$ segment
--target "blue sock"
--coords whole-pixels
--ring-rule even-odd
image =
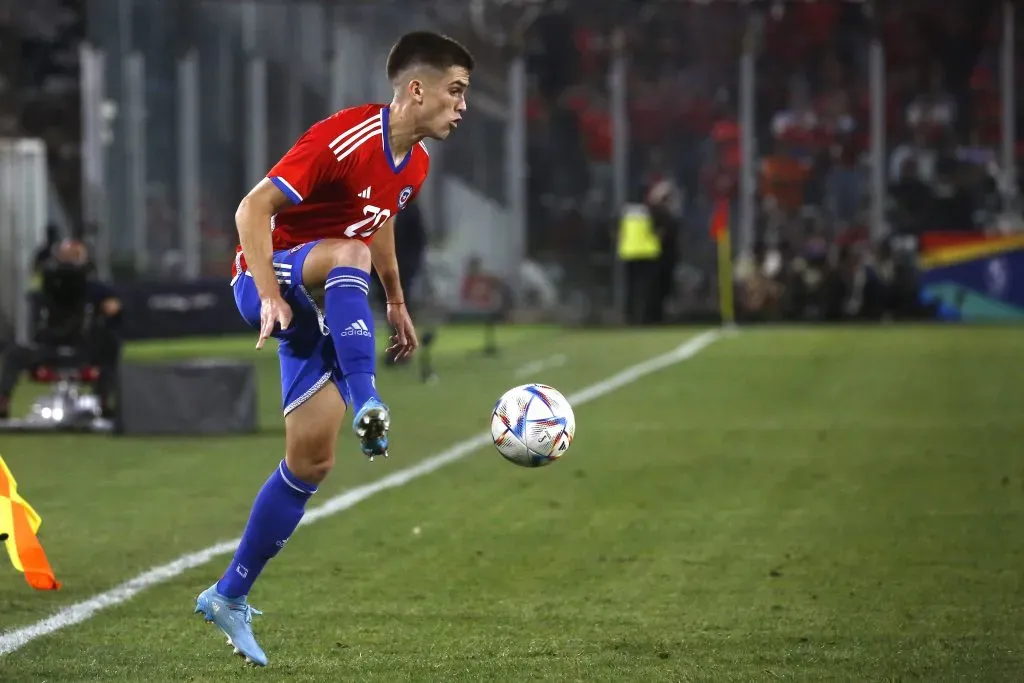
[[[237,598],[248,594],[252,586],[267,562],[279,552],[298,525],[304,513],[305,505],[317,487],[300,480],[292,474],[283,460],[269,477],[256,497],[247,525],[233,559],[217,586],[217,592],[229,598]]]
[[[360,269],[348,267],[338,267],[331,270],[325,283],[325,319],[331,335],[339,365],[352,397],[353,411],[357,411],[371,398],[379,398],[375,386],[375,368],[376,360],[373,316],[368,299],[370,275]]]

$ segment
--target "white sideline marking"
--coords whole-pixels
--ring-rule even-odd
[[[128,601],[143,590],[174,578],[219,556],[234,553],[240,538],[216,544],[145,572],[111,589],[88,599],[63,608],[49,617],[28,626],[0,634],[0,656],[16,651],[34,640],[70,626],[84,622],[100,611]],[[300,525],[309,524],[343,511],[380,492],[399,487],[461,458],[491,442],[490,433],[483,433],[454,445],[450,448],[417,464],[395,472],[379,480],[340,493],[305,514]],[[718,330],[711,330],[695,336],[675,349],[628,368],[567,397],[571,405],[578,406],[608,394],[655,372],[691,358],[723,336]]]
[[[537,360],[524,364],[517,369],[514,374],[517,379],[522,379],[530,375],[534,375],[547,369],[561,367],[567,363],[568,359],[565,354],[556,354],[549,357]]]

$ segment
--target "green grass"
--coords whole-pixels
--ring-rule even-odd
[[[191,610],[195,594],[217,578],[226,557],[146,591],[135,599],[0,659],[0,681],[348,681],[940,681],[1018,681],[1024,668],[1024,450],[1023,330],[1011,328],[756,329],[721,341],[689,360],[577,409],[577,439],[564,460],[540,471],[515,468],[489,449],[299,531],[261,579],[251,599],[265,613],[254,625],[272,663],[267,670],[249,671]],[[26,625],[161,563],[241,533],[254,493],[282,453],[275,356],[251,351],[252,339],[134,347],[134,359],[197,354],[252,357],[261,371],[263,433],[236,439],[0,436],[0,447],[25,496],[43,515],[43,542],[65,589],[35,594],[12,568],[0,575],[0,630]],[[502,330],[503,354],[495,360],[466,355],[481,339],[474,330],[445,331],[438,354],[441,384],[421,386],[411,370],[382,371],[381,384],[395,412],[393,458],[369,465],[347,437],[339,447],[339,463],[318,499],[385,475],[486,429],[489,409],[525,362],[564,352],[569,362],[535,377],[569,393],[680,344],[692,330],[573,333],[533,328]]]

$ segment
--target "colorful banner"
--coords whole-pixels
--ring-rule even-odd
[[[967,321],[1024,321],[1024,235],[1000,236],[968,235],[959,236],[947,235],[927,235],[921,240],[922,250],[919,261],[922,301],[939,303],[942,316],[947,319]]]

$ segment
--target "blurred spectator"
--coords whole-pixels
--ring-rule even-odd
[[[460,290],[460,297],[463,308],[477,312],[489,312],[497,309],[500,303],[500,294],[501,284],[498,278],[486,272],[483,267],[481,258],[475,254],[468,259]]]
[[[904,162],[915,164],[914,176],[925,183],[934,181],[937,153],[931,131],[925,126],[918,125],[911,128],[911,138],[901,143],[894,149],[890,158],[889,171],[891,180],[895,180],[904,173]]]
[[[79,216],[81,203],[80,176],[81,172],[80,149],[81,144],[79,46],[84,37],[84,8],[81,0],[40,0],[27,3],[6,3],[0,6],[0,92],[0,135],[40,137],[46,144],[50,177],[69,216]]]
[[[936,174],[934,186],[936,198],[934,205],[934,212],[930,217],[928,229],[942,231],[972,231],[974,227],[975,198],[969,183],[969,170],[967,166],[956,159],[948,148],[940,152],[936,166]]]
[[[676,264],[679,256],[680,233],[683,229],[684,204],[683,189],[669,177],[662,177],[650,189],[646,198],[654,231],[660,242],[660,254],[658,258],[649,299],[650,309],[645,317],[649,323],[663,323],[666,305],[672,294]]]
[[[763,242],[758,242],[749,258],[742,261],[736,268],[735,277],[737,281],[738,307],[747,320],[767,321],[780,319],[780,307],[782,294],[784,290],[782,283],[778,277],[778,267],[779,261],[777,252],[771,253],[767,251]]]
[[[34,317],[32,342],[28,345],[14,345],[6,351],[0,364],[0,419],[10,418],[10,399],[23,373],[61,358],[59,349],[66,347],[73,349],[76,362],[100,367],[95,389],[105,417],[111,418],[117,391],[117,378],[122,346],[121,325],[122,303],[110,285],[92,277],[88,250],[84,242],[69,238],[61,241],[52,249],[50,257],[42,262],[42,278]]]
[[[890,209],[889,220],[897,231],[905,234],[920,235],[928,226],[927,219],[934,214],[935,195],[930,186],[920,176],[921,167],[913,158],[905,157],[902,161],[896,181],[889,188]]]
[[[53,224],[47,224],[44,243],[37,249],[34,259],[34,272],[39,275],[45,265],[54,255],[54,251],[60,241],[60,235],[58,227]]]

